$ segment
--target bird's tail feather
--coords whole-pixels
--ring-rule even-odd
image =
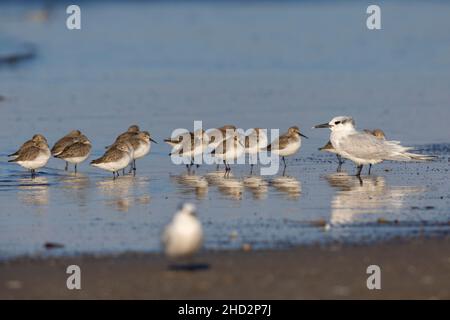
[[[405,153],[405,155],[409,157],[411,160],[416,161],[431,161],[436,159],[438,157],[436,156],[426,155],[410,153]]]

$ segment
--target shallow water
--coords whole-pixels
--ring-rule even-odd
[[[209,249],[239,248],[246,242],[257,248],[280,248],[319,241],[361,242],[399,236],[448,232],[450,216],[449,132],[447,123],[450,115],[450,4],[437,2],[407,4],[400,1],[382,5],[383,31],[372,32],[365,29],[365,7],[358,2],[332,3],[287,2],[279,5],[269,2],[246,4],[234,3],[82,3],[82,31],[68,31],[65,27],[65,9],[59,5],[50,6],[48,20],[36,19],[38,5],[0,4],[0,52],[13,51],[31,42],[37,49],[37,58],[12,66],[0,66],[0,204],[0,258],[28,254],[48,254],[43,245],[47,242],[63,243],[65,248],[52,250],[50,254],[99,253],[133,250],[158,251],[160,232],[180,203],[190,201],[196,204],[206,232],[205,247]],[[254,126],[281,129],[297,124],[310,139],[304,140],[301,152],[289,161],[286,176],[249,177],[249,166],[234,166],[231,177],[226,179],[211,166],[198,168],[195,175],[187,176],[185,168],[173,165],[167,155],[171,148],[161,142],[176,128],[192,129],[194,120],[202,120],[206,128],[231,123],[246,129]],[[35,133],[43,133],[51,143],[75,127],[86,133],[94,145],[91,159],[100,155],[116,135],[133,123],[148,129],[159,143],[152,146],[151,154],[138,162],[137,177],[125,176],[113,181],[109,174],[82,163],[77,176],[65,172],[61,161],[52,158],[34,181],[18,166],[7,163],[6,155]],[[423,164],[384,163],[375,167],[371,177],[364,176],[362,185],[356,177],[336,173],[335,157],[317,151],[328,139],[328,131],[308,129],[341,114],[352,114],[361,128],[383,128],[389,137],[438,156],[437,162]],[[350,174],[355,169],[348,161],[344,167]]]

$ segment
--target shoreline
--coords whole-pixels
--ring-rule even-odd
[[[205,251],[200,253],[187,268],[173,268],[174,264],[161,254],[145,253],[129,253],[114,255],[90,255],[74,257],[26,257],[0,262],[0,299],[7,299],[351,299],[450,299],[450,235],[442,237],[418,237],[410,239],[399,239],[371,244],[352,245],[344,244],[311,245],[279,250],[231,251]],[[67,290],[66,285],[66,267],[73,264],[79,265],[81,269],[81,290]],[[381,267],[381,290],[367,290],[367,266],[375,264]]]

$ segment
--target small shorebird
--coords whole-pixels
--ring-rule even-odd
[[[242,143],[237,133],[236,133],[221,142],[210,154],[215,157],[224,163],[225,167],[225,174],[230,173],[231,169],[229,162],[233,162],[243,155],[245,151],[245,147]]]
[[[296,153],[300,149],[301,145],[301,137],[308,138],[308,137],[302,134],[297,126],[293,126],[288,129],[288,132],[282,135],[268,146],[263,149],[273,152],[278,155],[281,156],[284,164],[283,175],[285,172],[286,166],[285,157],[290,156]]]
[[[142,158],[150,152],[151,146],[151,142],[158,143],[152,139],[150,133],[147,131],[141,131],[127,139],[123,138],[122,140],[128,141],[131,145],[134,151],[133,154],[132,164],[130,170],[136,172],[136,159]]]
[[[138,125],[131,125],[126,131],[118,135],[116,139],[115,138],[115,143],[119,142],[120,141],[126,140],[132,137],[141,131]],[[113,145],[108,145],[110,146],[104,147],[107,149],[111,147]]]
[[[114,144],[107,150],[103,156],[97,159],[91,161],[91,165],[105,170],[113,172],[113,177],[119,176],[118,171],[123,169],[127,167],[133,159],[133,155],[134,151],[132,146],[129,142],[125,141],[121,141]]]
[[[63,137],[57,141],[54,145],[51,150],[51,155],[55,157],[57,156],[64,151],[65,148],[76,142],[76,139],[80,137],[82,133],[78,130],[73,130]],[[68,163],[66,160],[65,170],[67,171],[68,169]]]
[[[208,149],[215,149],[221,143],[225,140],[234,135],[236,131],[236,127],[233,125],[224,125],[223,127],[217,128],[207,130],[209,139],[208,145]],[[220,165],[218,163],[217,166],[216,170],[219,170]]]
[[[336,152],[336,150],[331,143],[331,141],[327,141],[329,142],[324,146],[318,149],[321,151],[328,152],[336,154],[336,156],[338,160],[338,167],[337,171],[340,172],[341,170],[342,165],[344,161],[340,155]],[[363,131],[376,137],[382,140],[386,140],[386,136],[384,132],[380,129],[368,130],[370,129],[364,129]],[[372,166],[370,163],[368,174],[370,175]]]
[[[43,167],[46,165],[51,155],[49,148],[46,142],[42,141],[39,141],[34,144],[21,150],[16,158],[8,161],[8,162],[12,162],[16,163],[25,168],[31,170],[31,177],[34,178],[36,169]]]
[[[165,139],[165,142],[172,146],[172,150],[169,154],[169,156],[175,155],[190,159],[190,164],[186,164],[188,171],[194,163],[196,157],[202,154],[206,148],[209,138],[204,129],[193,132],[187,132],[179,135],[173,138]],[[197,168],[200,166],[197,164]]]
[[[17,157],[21,151],[22,150],[28,147],[33,146],[38,142],[43,142],[47,144],[47,140],[46,139],[43,135],[39,134],[35,134],[31,139],[22,144],[22,145],[17,151],[13,153],[8,155],[8,157]]]
[[[91,150],[92,146],[90,141],[86,136],[82,134],[76,139],[74,143],[68,146],[60,153],[55,156],[55,157],[63,160],[67,162],[65,163],[70,163],[74,164],[74,172],[77,173],[77,164],[78,164],[84,161],[89,157]]]
[[[171,222],[166,227],[162,236],[162,243],[166,255],[171,258],[187,258],[192,256],[201,248],[203,240],[203,232],[201,223],[196,216],[195,210],[195,206],[189,203],[185,203],[182,207],[174,216]]]
[[[334,117],[329,123],[314,126],[314,128],[328,128],[331,130],[330,141],[337,153],[344,158],[349,159],[357,165],[357,171],[356,176],[360,177],[363,165],[371,165],[380,163],[385,160],[398,161],[424,161],[431,160],[435,157],[417,154],[407,152],[413,148],[401,146],[399,141],[390,141],[378,138],[371,134],[364,131],[360,132],[356,130],[353,118],[346,116]]]
[[[260,128],[252,128],[250,134],[245,136],[245,151],[249,156],[249,160],[251,167],[250,175],[252,174],[254,163],[256,162],[252,160],[257,160],[257,156],[262,149],[266,147],[268,143],[267,136],[267,132]]]

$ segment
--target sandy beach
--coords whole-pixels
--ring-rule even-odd
[[[33,259],[18,259],[0,264],[0,298],[5,299],[351,299],[450,299],[450,236],[441,238],[421,238],[368,245],[353,246],[347,245],[309,246],[277,251],[249,251],[205,252],[199,255],[194,262],[199,266],[208,264],[208,268],[194,271],[169,269],[170,263],[163,256],[155,254],[126,254],[118,256]],[[72,264],[80,265],[82,275],[82,290],[67,290],[65,268]],[[366,286],[366,268],[372,264],[380,265],[382,275],[382,290],[368,290]]]

